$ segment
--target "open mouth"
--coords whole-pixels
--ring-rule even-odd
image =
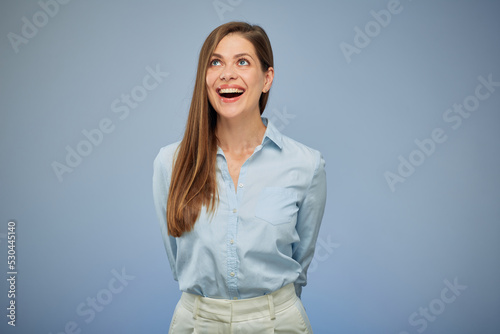
[[[245,91],[241,89],[237,88],[221,88],[223,89],[218,89],[217,92],[221,97],[226,98],[235,98],[241,96]]]

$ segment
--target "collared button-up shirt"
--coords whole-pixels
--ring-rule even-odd
[[[326,186],[325,163],[320,153],[281,134],[267,119],[263,118],[263,122],[267,127],[262,142],[241,167],[236,190],[230,174],[224,152],[218,147],[216,175],[219,194],[219,201],[213,216],[203,207],[193,229],[176,238],[168,235],[166,216],[166,205],[173,161],[179,142],[162,148],[154,161],[153,188],[154,201],[160,224],[164,244],[174,279],[178,281],[181,291],[213,298],[234,299],[252,298],[270,293],[290,283],[294,283],[297,295],[301,296],[302,287],[306,285],[308,267],[312,260],[326,201]]]

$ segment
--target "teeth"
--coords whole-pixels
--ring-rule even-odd
[[[219,92],[220,94],[229,93],[242,93],[245,91],[237,88],[223,88],[225,89],[220,89]]]

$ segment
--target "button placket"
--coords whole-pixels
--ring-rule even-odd
[[[231,299],[235,298],[239,298],[237,273],[239,269],[238,266],[238,261],[236,249],[234,242],[237,235],[238,227],[238,197],[234,190],[234,184],[230,176],[226,160],[225,159],[221,170],[226,189],[228,204],[228,215],[226,235],[226,258],[227,262],[226,273],[226,280],[229,296]]]
[[[245,188],[246,188],[245,179],[248,165],[252,159],[253,155],[243,164],[241,168],[237,185],[238,190],[235,191],[233,181],[229,173],[227,162],[222,152],[223,168],[220,168],[227,191],[228,205],[228,217],[226,237],[226,246],[227,272],[226,280],[228,289],[229,297],[233,299],[239,299],[238,284],[238,278],[239,264],[237,252],[238,224],[239,207],[242,202]],[[254,153],[259,151],[261,147],[259,146]]]

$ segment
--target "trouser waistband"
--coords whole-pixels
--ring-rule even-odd
[[[293,305],[298,297],[296,295],[294,284],[290,283],[276,291],[266,295],[253,298],[236,300],[216,299],[201,296],[183,292],[180,300],[183,306],[192,313],[194,318],[200,317],[226,323],[251,320],[269,316],[271,320],[275,319],[275,313],[279,312]]]

